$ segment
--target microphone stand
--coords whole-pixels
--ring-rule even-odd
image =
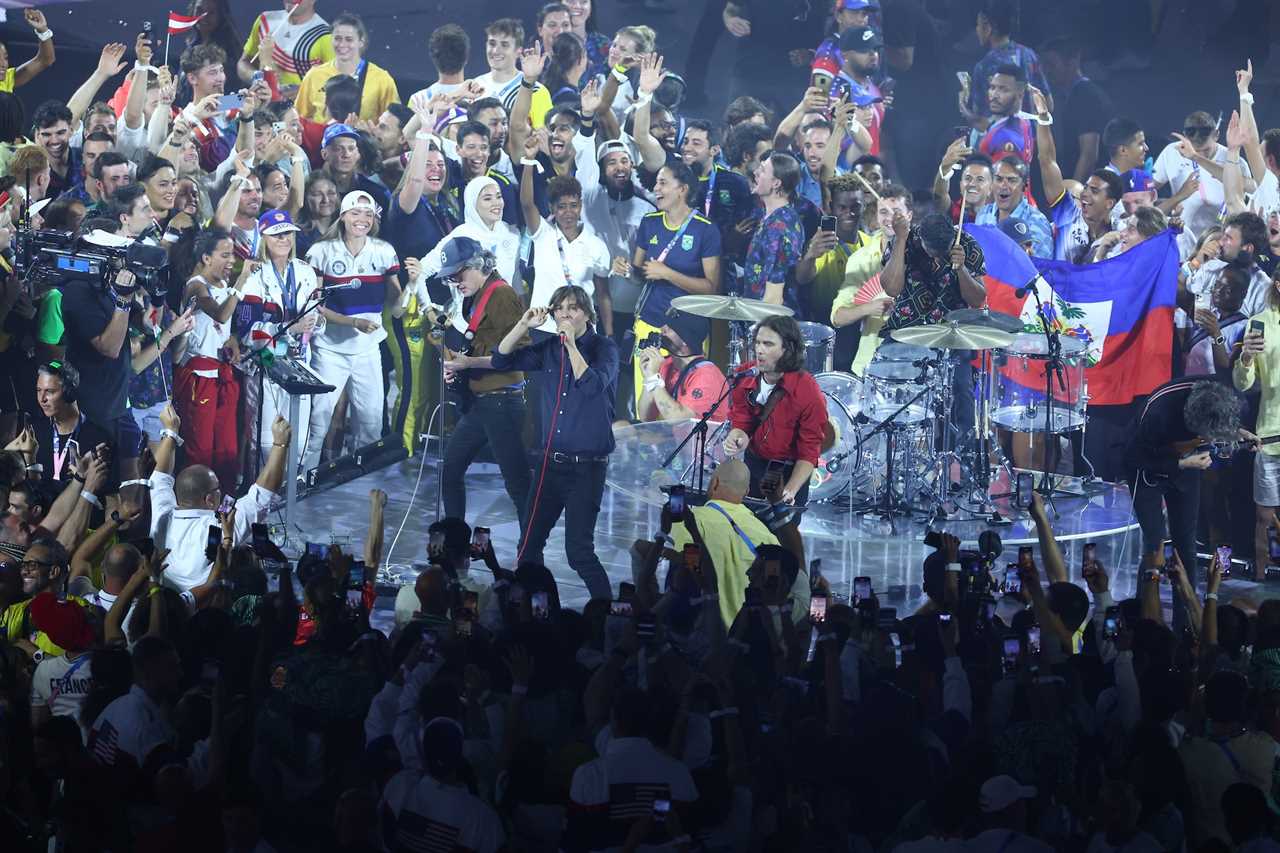
[[[749,371],[732,373],[726,380],[724,389],[720,396],[702,416],[694,427],[667,457],[660,467],[664,469],[671,465],[689,443],[697,437],[693,455],[694,463],[697,467],[697,491],[704,491],[705,470],[702,461],[705,455],[709,422],[720,406],[728,397],[741,379],[748,375]]]
[[[1053,414],[1054,410],[1053,384],[1056,377],[1060,389],[1064,394],[1067,390],[1063,365],[1060,334],[1050,323],[1044,304],[1038,292],[1037,278],[1029,282],[1026,288],[1034,297],[1043,332],[1047,343],[1047,358],[1044,366],[1046,395],[1045,422],[1045,450],[1042,463],[1040,483],[1034,489],[1048,500],[1050,507],[1056,515],[1057,511],[1053,503],[1055,491],[1050,472],[1049,442],[1055,438]]]

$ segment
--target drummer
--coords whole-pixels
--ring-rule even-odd
[[[727,383],[724,373],[703,354],[703,343],[709,333],[709,320],[672,307],[666,323],[661,330],[661,347],[644,347],[638,351],[637,358],[644,381],[638,412],[643,421],[675,421],[702,417],[720,397]],[[715,416],[717,421],[728,419],[728,402],[722,403]],[[662,349],[669,353],[664,359]]]
[[[891,222],[892,234],[884,251],[881,284],[885,294],[894,297],[894,303],[886,317],[885,330],[887,334],[902,328],[941,323],[949,311],[966,307],[977,308],[985,304],[985,259],[981,248],[971,236],[956,229],[947,217],[939,214],[929,215],[915,227],[899,213]],[[969,351],[953,351],[953,423],[963,436],[973,433],[974,420],[973,373]]]

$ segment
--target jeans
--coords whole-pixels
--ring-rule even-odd
[[[549,534],[563,512],[565,519],[565,550],[570,567],[581,577],[593,599],[611,599],[612,591],[608,576],[594,550],[594,532],[604,489],[608,465],[607,461],[558,462],[548,459],[540,485],[540,494],[535,494],[537,487],[529,492],[528,524],[521,561],[543,564],[543,551]]]
[[[1197,582],[1196,541],[1200,496],[1201,472],[1184,470],[1172,477],[1158,478],[1138,471],[1133,496],[1133,510],[1141,529],[1144,556],[1161,551],[1166,532],[1165,515],[1167,510],[1169,537],[1172,541],[1193,589]],[[1174,629],[1179,632],[1186,624],[1186,614],[1180,599],[1174,595]]]
[[[466,519],[465,477],[467,469],[487,442],[499,466],[507,492],[516,508],[522,531],[525,523],[525,504],[530,485],[528,458],[521,438],[526,412],[523,394],[504,394],[479,395],[455,427],[445,450],[442,475],[444,509],[446,516]]]

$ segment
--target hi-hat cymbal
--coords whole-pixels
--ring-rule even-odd
[[[890,335],[893,339],[905,343],[936,349],[967,350],[980,350],[1006,346],[1012,342],[1013,338],[1012,334],[1000,330],[970,325],[961,325],[947,322],[937,324],[918,326],[895,330]]]
[[[989,328],[1016,334],[1024,330],[1024,322],[1019,317],[985,308],[964,308],[950,311],[945,318],[948,323]]]
[[[670,305],[687,313],[707,318],[751,322],[756,322],[771,316],[791,316],[794,312],[790,308],[765,302],[761,300],[725,295],[689,295],[674,298]]]

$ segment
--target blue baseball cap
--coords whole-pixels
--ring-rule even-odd
[[[1000,230],[1007,236],[1019,245],[1023,245],[1034,241],[1034,236],[1026,222],[1019,218],[1013,217],[1009,217],[1002,221],[999,225]]]
[[[469,263],[483,255],[484,249],[478,241],[468,237],[455,237],[444,245],[440,250],[440,277],[451,277],[464,268],[473,264]]]
[[[1120,176],[1124,186],[1124,193],[1134,192],[1152,191],[1156,189],[1153,176],[1144,169],[1133,169],[1125,172]]]
[[[837,0],[835,11],[861,11],[863,10],[876,11],[880,9],[880,4],[871,0]]]
[[[849,101],[858,107],[866,107],[876,103],[883,102],[884,98],[880,96],[873,95],[869,91],[858,89],[851,89]]]
[[[348,137],[358,141],[360,137],[356,129],[345,123],[337,123],[327,127],[324,132],[322,142],[322,147],[327,147],[335,140],[342,137]]]
[[[264,212],[258,220],[258,227],[261,234],[267,236],[290,232],[296,232],[301,230],[292,220],[291,215],[285,210],[271,209]]]

